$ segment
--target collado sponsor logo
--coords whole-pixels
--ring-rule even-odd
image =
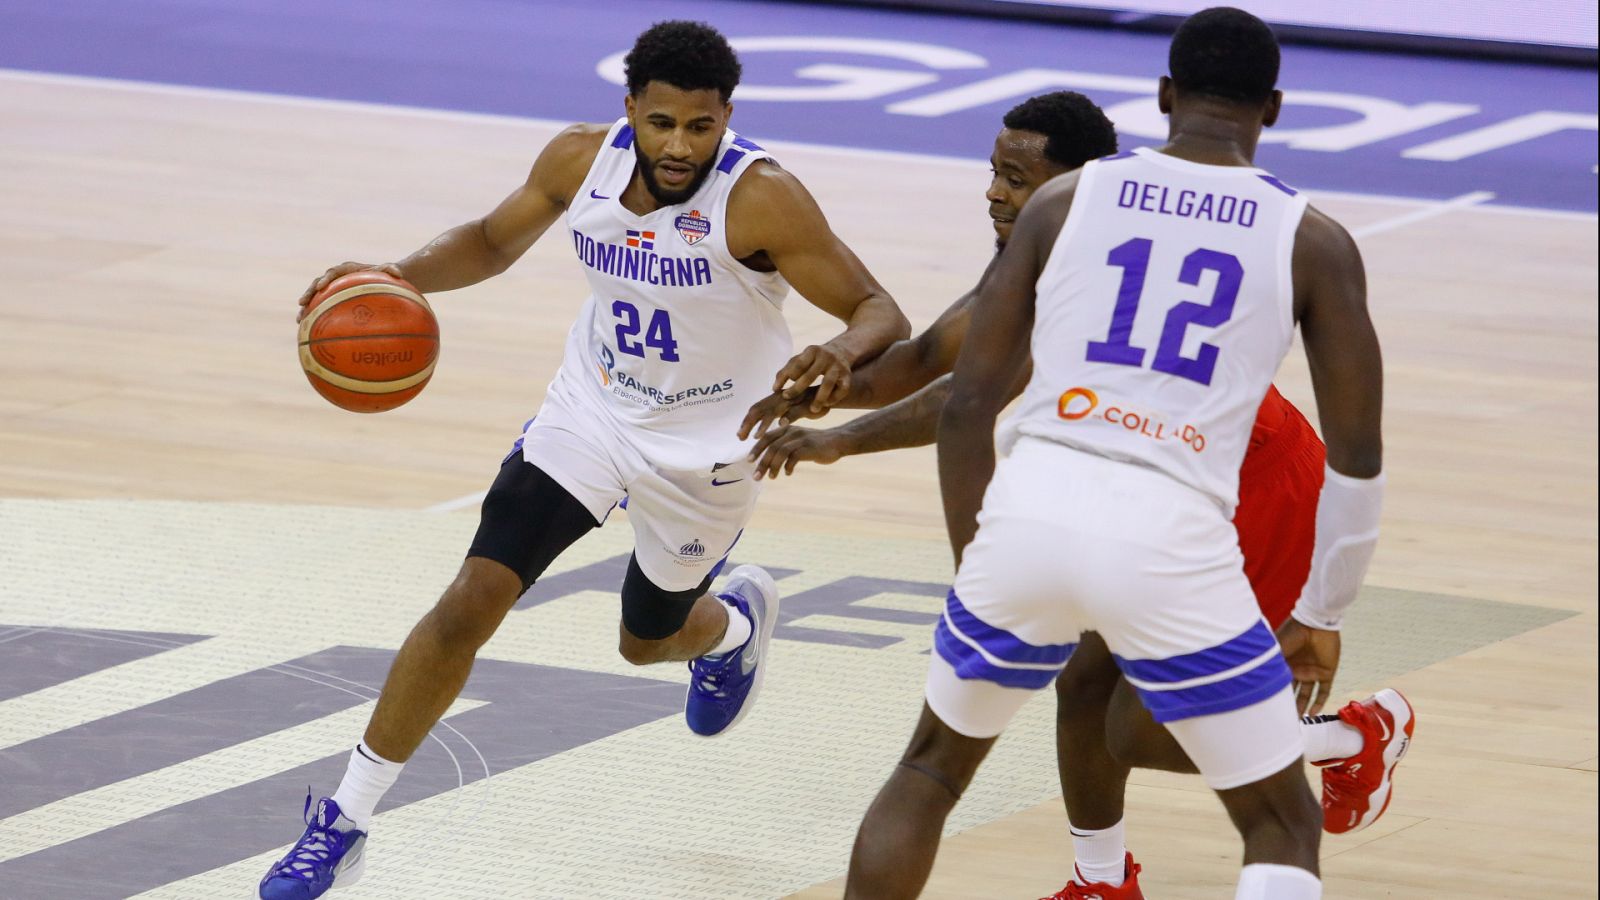
[[[1102,402],[1098,393],[1091,388],[1079,386],[1064,391],[1058,399],[1057,416],[1064,421],[1099,420],[1151,440],[1180,442],[1195,452],[1204,452],[1207,443],[1204,434],[1192,424],[1177,426],[1170,423],[1162,415],[1133,409],[1120,402]]]

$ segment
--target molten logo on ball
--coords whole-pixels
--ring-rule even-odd
[[[364,351],[352,352],[349,357],[349,361],[354,364],[369,365],[390,365],[409,362],[413,359],[413,351],[392,351],[384,352]]]

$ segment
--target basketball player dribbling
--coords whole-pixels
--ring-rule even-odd
[[[1347,705],[1335,716],[1320,716],[1339,660],[1338,631],[1289,618],[1304,587],[1314,591],[1327,587],[1325,578],[1308,585],[1324,462],[1324,445],[1299,410],[1270,386],[1257,412],[1239,476],[1239,502],[1234,519],[1247,580],[1269,626],[1279,635],[1299,692],[1307,760],[1323,768],[1324,829],[1332,833],[1355,831],[1377,821],[1390,794],[1393,764],[1382,765],[1384,754],[1405,732],[1392,726],[1412,715],[1397,692],[1385,691]],[[1194,773],[1193,763],[1139,701],[1099,636],[1086,632],[1056,683],[1058,765],[1077,860],[1072,879],[1048,900],[1098,897],[1107,900],[1138,900],[1138,867],[1123,845],[1123,803],[1129,767]],[[916,338],[898,343],[853,374],[849,392],[835,407],[883,408],[835,428],[816,430],[793,426],[765,428],[775,416],[811,416],[808,395],[789,400],[777,393],[756,406],[745,426],[761,436],[754,451],[758,479],[791,473],[800,461],[831,463],[848,456],[934,443],[939,415],[950,392],[950,372],[969,327],[971,305],[983,281]],[[1043,183],[1117,150],[1114,127],[1086,96],[1064,91],[1033,97],[1007,112],[995,141],[987,196],[999,246],[1003,248],[1020,209]],[[1088,411],[1086,396],[1070,400],[1068,415]]]
[[[940,481],[958,573],[935,637],[922,715],[905,755],[869,809],[856,837],[846,898],[914,898],[925,884],[946,818],[1002,729],[1028,697],[1057,679],[1086,631],[1094,630],[1155,721],[1163,723],[1217,794],[1245,842],[1236,898],[1306,900],[1321,896],[1317,851],[1324,816],[1306,782],[1293,676],[1251,592],[1232,518],[1253,421],[1300,324],[1327,444],[1310,581],[1294,610],[1295,621],[1331,631],[1356,593],[1375,544],[1381,496],[1381,356],[1367,311],[1360,253],[1342,228],[1252,161],[1262,127],[1275,123],[1280,106],[1277,41],[1263,22],[1235,8],[1196,13],[1175,34],[1158,101],[1170,118],[1169,141],[1161,150],[1137,150],[1094,161],[1043,186],[1026,205],[977,300],[938,428]],[[1028,366],[1030,335],[1033,372],[999,443],[1010,453],[996,466],[993,422]],[[1385,751],[1386,766],[1403,754],[1409,738],[1398,738]]]
[[[622,585],[620,652],[631,663],[690,661],[687,725],[700,736],[722,735],[748,712],[760,685],[779,600],[772,577],[754,566],[736,568],[719,597],[707,590],[751,514],[758,487],[738,425],[746,406],[770,389],[816,387],[825,405],[847,388],[851,368],[909,334],[909,324],[891,298],[832,231],[806,189],[759,146],[727,128],[741,65],[723,36],[704,24],[667,21],[641,34],[627,58],[626,116],[610,125],[575,125],[554,138],[538,157],[526,182],[484,218],[453,229],[395,265],[337,265],[311,284],[300,305],[335,277],[364,269],[386,270],[428,293],[464,287],[498,274],[515,262],[563,213],[591,288],[545,402],[505,461],[482,506],[480,526],[458,576],[408,636],[393,664],[373,716],[336,792],[308,809],[305,833],[259,883],[262,900],[307,900],[360,877],[373,810],[405,763],[464,686],[475,656],[516,601],[558,555],[625,502],[636,548]],[[789,287],[847,324],[839,336],[794,355],[781,304]]]

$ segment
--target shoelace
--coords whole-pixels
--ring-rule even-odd
[[[699,668],[691,663],[690,667],[693,677],[691,681],[691,689],[698,694],[708,695],[720,700],[727,696],[726,688],[723,682],[727,665],[733,658],[734,654],[729,654],[727,660],[712,661],[702,657]]]
[[[313,879],[316,864],[326,862],[332,854],[343,847],[345,835],[331,827],[317,827],[308,813],[307,819],[308,831],[274,870],[273,875],[291,877],[307,882]]]

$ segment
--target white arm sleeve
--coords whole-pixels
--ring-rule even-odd
[[[1309,578],[1292,613],[1293,618],[1310,627],[1325,630],[1338,630],[1345,612],[1354,601],[1366,574],[1377,541],[1385,478],[1382,474],[1370,479],[1351,478],[1326,467],[1317,513],[1315,539]]]

